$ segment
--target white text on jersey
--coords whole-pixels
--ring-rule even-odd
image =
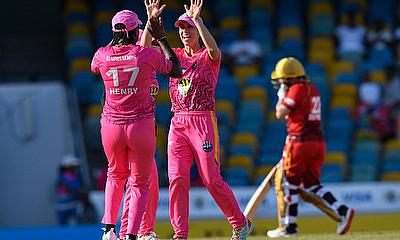
[[[123,61],[136,59],[136,56],[130,55],[125,55],[121,56],[108,56],[106,57],[106,61]]]
[[[136,94],[138,90],[138,88],[110,88],[109,90],[109,94],[112,95],[123,95],[132,94]]]

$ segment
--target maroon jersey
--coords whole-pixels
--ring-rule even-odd
[[[291,110],[287,117],[287,127],[288,135],[293,136],[300,136],[305,138],[309,138],[317,140],[322,140],[321,123],[321,99],[320,94],[316,87],[311,83],[297,83],[289,87],[287,94],[281,103]]]

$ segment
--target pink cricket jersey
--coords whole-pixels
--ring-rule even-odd
[[[170,78],[169,89],[173,112],[198,111],[215,111],[215,88],[216,88],[221,61],[221,53],[218,60],[214,61],[209,56],[207,49],[203,48],[201,49],[191,57],[186,54],[184,48],[175,48],[174,51],[178,57],[182,68],[182,78]]]
[[[164,57],[161,53],[150,47],[144,47],[137,45],[128,45],[123,47],[112,46],[102,47],[98,49],[93,58],[91,66],[92,73],[100,73],[104,82],[106,94],[106,100],[103,109],[103,116],[118,121],[133,121],[149,117],[154,117],[155,113],[155,105],[149,89],[154,80],[155,70],[163,74],[168,74],[172,68],[172,62]]]

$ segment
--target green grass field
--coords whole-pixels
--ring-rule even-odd
[[[339,240],[337,239],[350,240],[391,240],[400,239],[400,231],[396,232],[358,232],[350,233],[344,236],[339,237],[334,234],[308,234],[300,235],[294,239],[299,240]],[[264,240],[268,238],[264,236],[256,236],[254,237],[249,237],[248,240],[259,240],[263,239]],[[205,239],[212,240],[225,240],[228,238],[194,238],[192,239],[201,240]]]
[[[353,220],[351,230],[347,235],[339,237],[335,235],[337,224],[327,217],[298,217],[298,226],[299,235],[296,239],[347,239],[351,240],[362,239],[396,239],[400,240],[400,213],[394,213],[392,214],[385,214],[363,215],[356,214]],[[226,221],[220,220],[210,220],[206,221],[192,220],[190,223],[190,239],[229,239],[231,232],[231,227]],[[255,230],[254,231],[254,236],[248,238],[249,240],[268,239],[265,235],[266,231],[272,229],[276,228],[277,224],[276,219],[254,219]],[[162,239],[169,239],[172,235],[172,230],[169,222],[159,222],[156,226],[156,231]]]

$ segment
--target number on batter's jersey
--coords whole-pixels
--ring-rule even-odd
[[[321,119],[321,105],[320,96],[313,96],[315,97],[311,97],[311,110],[308,116],[308,120],[311,121],[320,121]]]
[[[132,72],[128,86],[133,86],[139,72],[139,67],[129,67],[122,70],[125,72]],[[109,78],[112,74],[114,87],[119,87],[118,69],[116,68],[110,68],[106,73],[106,74]]]

